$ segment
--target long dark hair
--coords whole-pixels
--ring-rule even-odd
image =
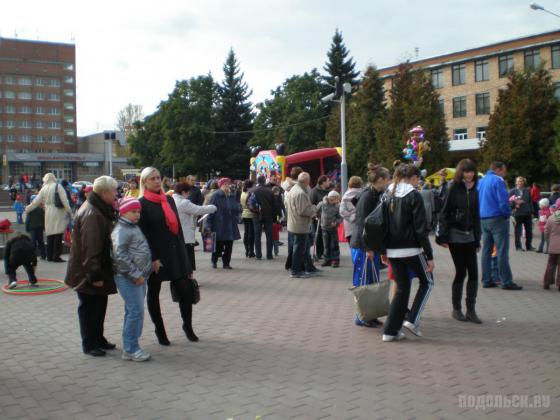
[[[474,172],[474,176],[473,180],[476,185],[478,178],[478,173],[477,168],[475,162],[471,159],[466,158],[461,160],[457,165],[455,173],[453,182],[458,185],[463,182],[463,178],[464,172]]]

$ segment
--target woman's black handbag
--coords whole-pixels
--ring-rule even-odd
[[[55,207],[60,208],[64,208],[64,206],[61,199],[59,194],[58,191],[59,184],[56,184],[54,191],[54,203]]]
[[[193,290],[192,297],[192,302],[193,304],[197,304],[200,300],[200,293],[199,286],[197,280],[193,278],[189,280],[192,282],[192,292]]]
[[[197,304],[200,300],[200,294],[198,282],[194,279],[185,278],[184,280],[180,280],[172,281],[170,285],[171,293],[173,302],[180,302],[182,296],[191,300],[192,304]]]

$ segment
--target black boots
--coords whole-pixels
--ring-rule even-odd
[[[461,310],[462,309],[454,309],[452,313],[452,317],[457,320],[460,321],[464,322],[467,321],[467,320]]]
[[[478,324],[482,324],[482,322],[475,312],[474,308],[472,309],[468,309],[465,317],[467,321],[469,321]]]
[[[157,337],[159,344],[165,346],[169,346],[170,342],[166,334],[166,332],[162,324],[160,328],[156,328],[155,333]]]

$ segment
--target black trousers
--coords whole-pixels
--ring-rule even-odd
[[[30,264],[32,263],[24,263],[26,264],[21,264],[24,268],[28,276],[29,283],[36,283],[37,279],[34,273],[34,267]],[[12,282],[17,281],[16,275],[16,271],[19,266],[19,265],[14,266],[10,265],[7,265],[6,270],[6,274],[7,274],[9,278],[9,282]]]
[[[147,297],[147,305],[149,314],[157,332],[161,333],[165,333],[165,328],[162,316],[159,297],[163,280],[158,278],[159,277],[153,275],[148,278]],[[189,292],[188,288],[184,287],[188,284],[183,279],[170,281],[173,292],[172,293],[174,300],[178,300],[184,329],[192,328],[192,296]]]
[[[243,218],[244,228],[244,232],[243,241],[245,248],[245,253],[246,257],[255,255],[255,237],[253,219],[251,218]]]
[[[60,258],[62,253],[62,242],[63,234],[58,234],[54,235],[47,235],[47,248],[46,252],[47,260],[50,261],[56,260]]]
[[[468,273],[468,278],[466,290],[466,304],[467,310],[474,310],[476,302],[478,283],[478,265],[476,251],[476,242],[469,243],[450,243],[449,247],[456,273],[452,286],[452,304],[454,309],[460,310],[461,306],[463,286],[465,278]]]
[[[194,244],[185,244],[186,251],[188,258],[191,262],[192,266],[192,270],[194,271],[196,270],[195,255],[195,251]]]
[[[521,242],[523,226],[525,227],[526,243],[526,249],[529,250],[532,246],[532,215],[527,215],[525,216],[515,216],[516,225],[515,228],[515,243],[516,249],[522,248]]]
[[[262,232],[264,231],[266,239],[266,257],[269,259],[273,258],[273,223],[272,219],[261,219],[256,216],[253,220],[254,226],[254,231],[255,253],[257,258],[262,258]]]
[[[79,292],[77,294],[79,299],[78,312],[82,342],[82,347],[84,352],[100,347],[108,341],[104,337],[104,323],[108,300],[108,295],[92,295]]]
[[[411,280],[409,274],[409,269],[415,272],[419,280],[419,287],[407,320],[418,326],[420,317],[429,297],[434,284],[432,275],[426,271],[427,265],[426,259],[422,254],[417,256],[402,258],[390,258],[390,261],[397,286],[397,290],[390,307],[389,311],[389,315],[385,324],[385,329],[384,334],[389,335],[396,336],[401,328],[407,311],[411,287]]]
[[[30,235],[31,233],[31,239],[37,251],[38,250],[39,250],[39,254],[42,259],[46,258],[46,247],[45,249],[43,230],[42,228],[37,228],[39,229],[35,229],[31,230]]]
[[[233,240],[229,241],[216,241],[216,251],[212,255],[212,262],[217,264],[218,258],[222,257],[222,262],[224,267],[230,265],[232,250],[233,244]]]

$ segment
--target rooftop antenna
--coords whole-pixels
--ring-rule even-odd
[[[419,57],[419,47],[415,47],[415,59],[418,59]]]

